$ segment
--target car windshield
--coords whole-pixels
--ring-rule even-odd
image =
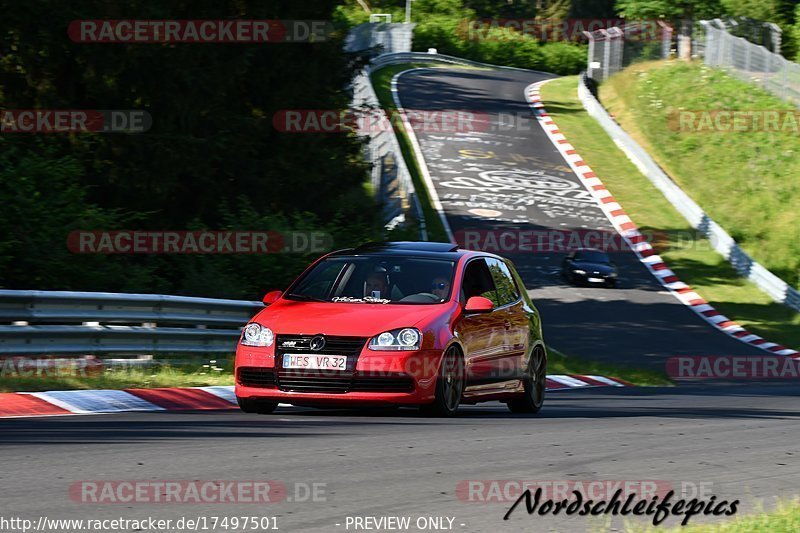
[[[610,262],[608,255],[604,252],[588,250],[585,250],[576,252],[574,259],[577,261],[607,264]]]
[[[322,260],[288,289],[285,296],[288,300],[372,304],[436,304],[446,301],[450,294],[455,263],[447,260],[412,257],[382,256],[335,256]]]

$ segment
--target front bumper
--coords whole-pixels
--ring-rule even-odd
[[[609,274],[596,274],[590,273],[582,274],[574,272],[571,272],[571,276],[574,281],[578,283],[593,284],[605,284],[607,285],[616,283],[617,277]]]
[[[274,354],[271,348],[251,348],[241,346],[237,348],[235,393],[237,397],[268,400],[300,405],[417,405],[433,402],[442,350],[424,350],[405,352],[388,352],[374,351],[364,348],[358,356],[354,370],[346,372],[277,369]],[[400,391],[402,382],[408,384],[406,390]],[[252,376],[261,376],[258,380]]]

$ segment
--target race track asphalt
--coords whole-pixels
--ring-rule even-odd
[[[397,91],[401,104],[409,113],[444,110],[465,112],[475,121],[437,132],[437,120],[416,120],[414,129],[436,191],[455,237],[477,230],[481,244],[491,244],[483,235],[509,230],[547,235],[551,230],[569,231],[582,236],[593,230],[615,235],[615,230],[532,116],[524,97],[525,87],[550,76],[523,71],[458,69],[414,69],[398,76]],[[542,315],[546,342],[562,352],[598,360],[662,369],[667,358],[678,355],[766,355],[762,351],[720,333],[662,288],[626,245],[611,253],[620,270],[619,288],[572,287],[557,274],[565,253],[546,250],[533,253],[506,250],[500,242],[498,252],[514,261]]]
[[[340,411],[282,408],[272,415],[248,415],[238,412],[150,413],[0,420],[1,495],[0,516],[71,518],[157,517],[163,519],[204,516],[276,516],[282,531],[355,531],[345,527],[347,516],[454,516],[454,531],[585,531],[592,523],[584,517],[529,517],[522,506],[503,522],[511,502],[479,502],[455,494],[460,482],[472,480],[580,481],[585,480],[653,480],[687,492],[699,490],[722,499],[740,499],[743,510],[751,509],[760,500],[771,506],[775,496],[787,497],[798,492],[800,444],[797,439],[798,393],[796,386],[745,386],[643,389],[599,389],[550,393],[540,416],[513,415],[498,403],[465,407],[458,418],[445,420],[418,418],[416,411],[402,409],[396,412]],[[288,487],[288,499],[296,500],[296,484],[324,483],[324,502],[285,501],[265,504],[208,504],[174,505],[135,503],[96,505],[70,500],[69,487],[79,480],[279,480]]]

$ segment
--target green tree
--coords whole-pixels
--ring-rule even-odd
[[[320,230],[336,233],[338,246],[376,238],[376,208],[364,187],[367,167],[362,158],[362,140],[344,133],[320,134],[282,133],[272,118],[285,109],[345,109],[351,100],[346,87],[363,60],[343,53],[341,32],[314,44],[83,44],[70,41],[66,30],[71,21],[85,19],[330,19],[337,0],[274,1],[246,0],[141,0],[129,5],[98,0],[73,3],[56,0],[33,0],[22,3],[0,0],[4,30],[0,37],[0,96],[3,108],[145,109],[153,116],[153,128],[139,135],[109,134],[46,135],[4,134],[0,137],[0,153],[14,153],[3,160],[0,201],[7,213],[0,220],[0,235],[25,235],[53,251],[46,261],[25,261],[26,246],[5,240],[2,246],[6,268],[0,272],[0,286],[27,288],[75,288],[107,290],[121,286],[141,291],[170,290],[251,298],[258,273],[235,267],[235,261],[204,257],[172,257],[114,256],[94,264],[88,258],[69,256],[63,243],[70,231],[85,229],[141,229],[145,230],[222,229],[268,230],[281,223],[287,228],[307,218]],[[287,259],[276,255],[259,259],[261,271],[278,276],[280,285],[297,273],[304,258]],[[53,173],[52,189],[70,201],[62,207],[49,195],[47,173]],[[260,217],[236,216],[246,205],[258,212]]]

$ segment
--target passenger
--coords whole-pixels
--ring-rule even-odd
[[[447,297],[450,291],[450,283],[449,279],[441,276],[437,276],[432,282],[431,293],[437,296],[443,300]]]

